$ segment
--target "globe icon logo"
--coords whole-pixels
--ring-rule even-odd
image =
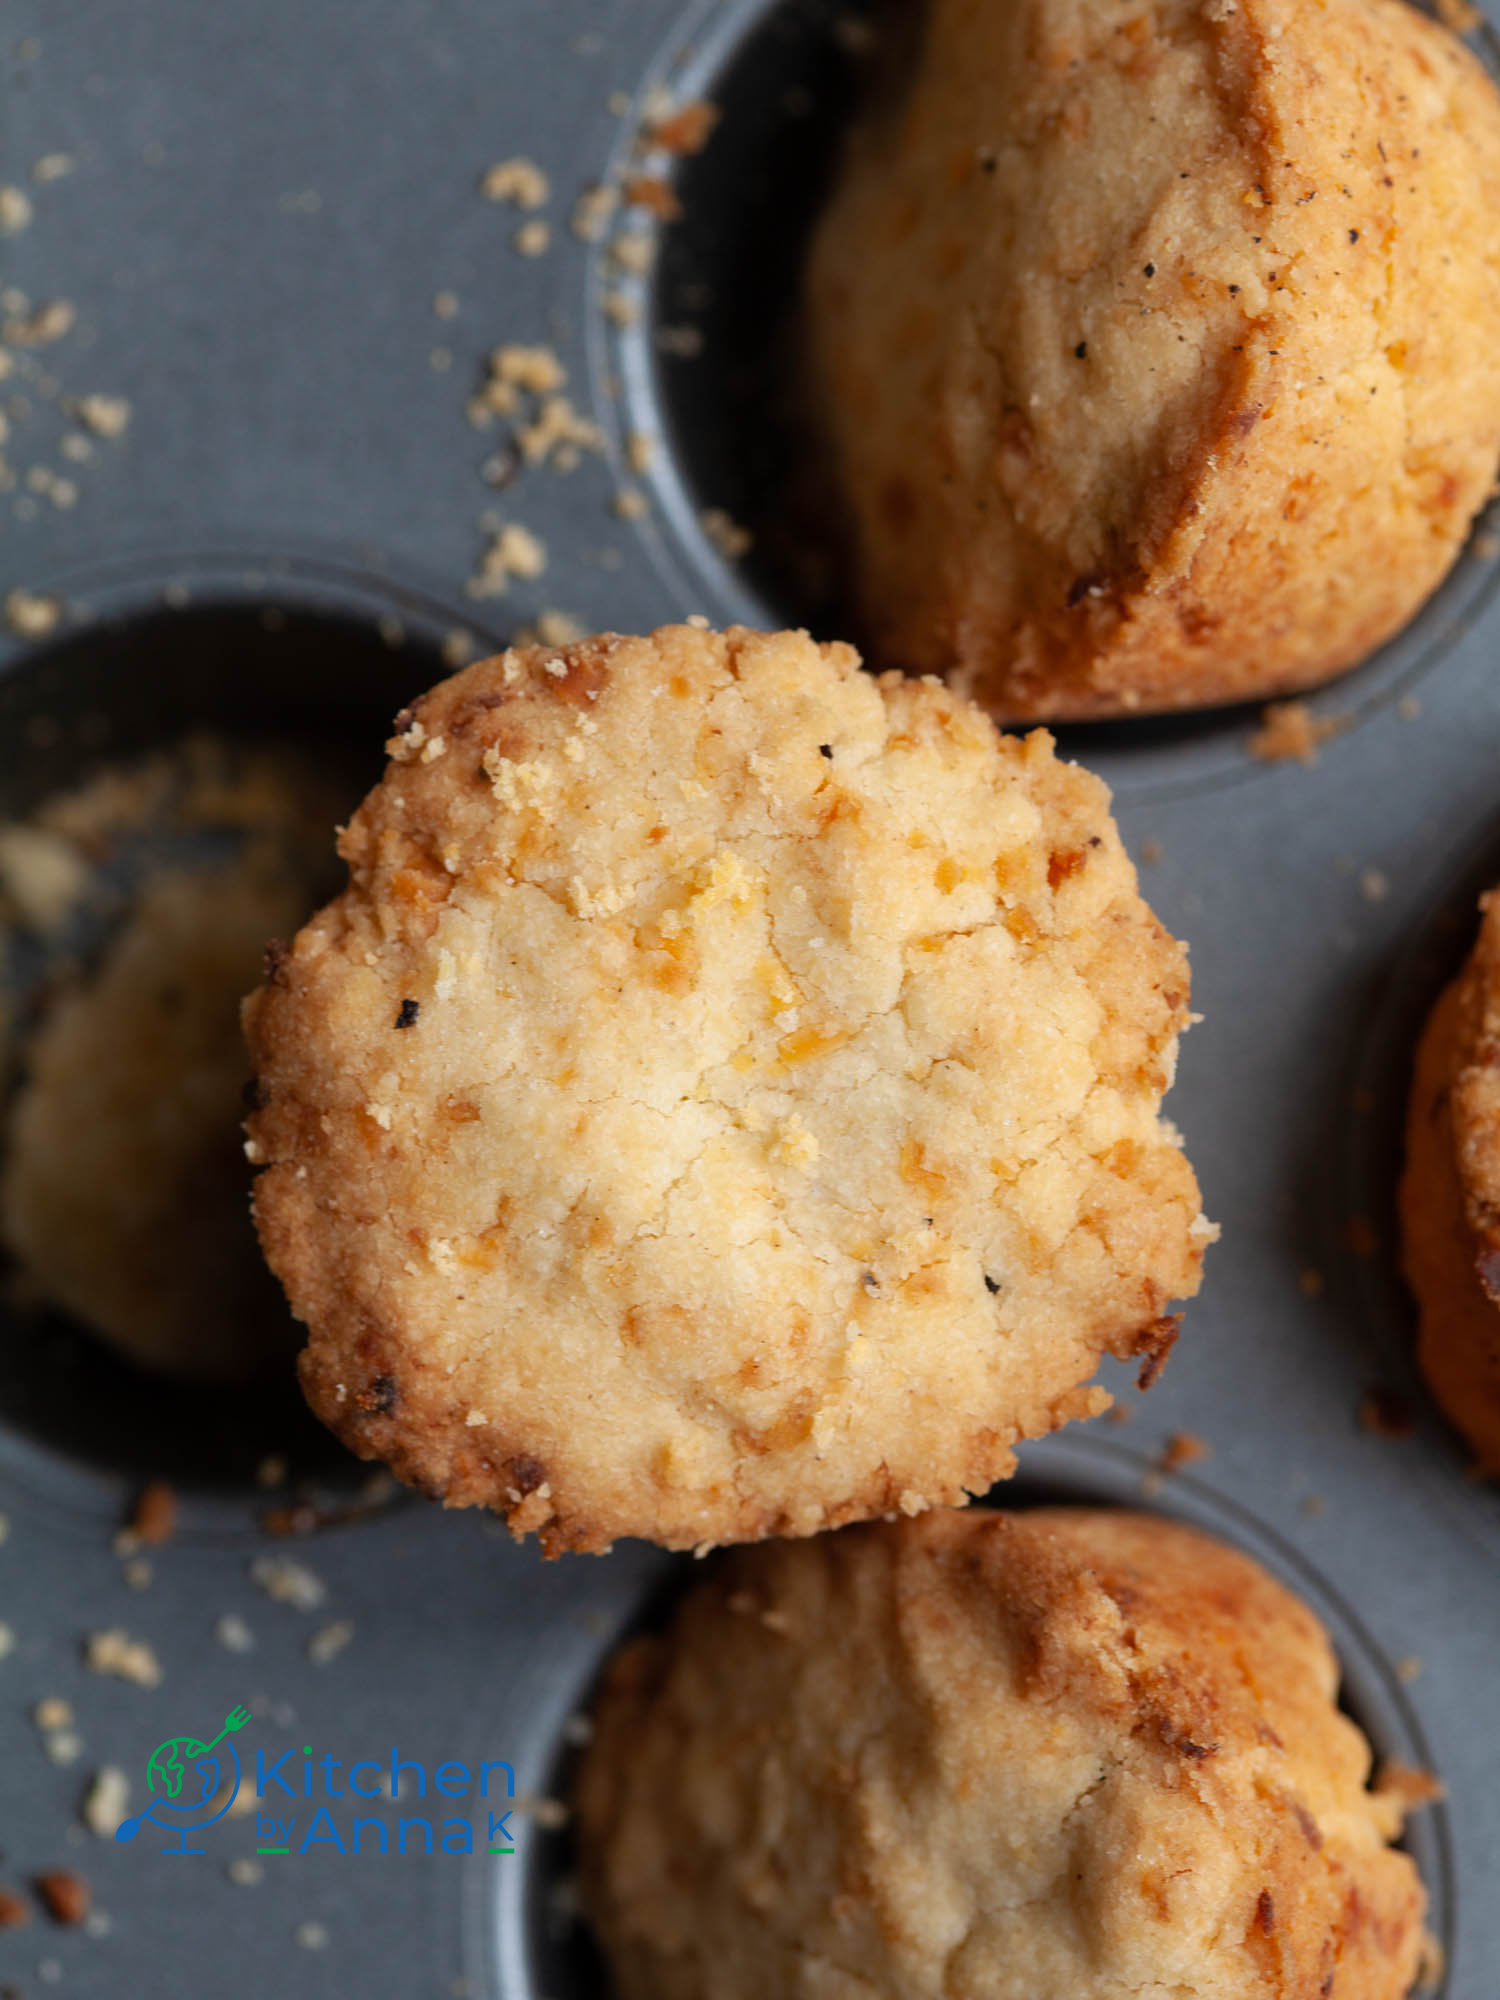
[[[147,1763],[147,1783],[155,1797],[145,1812],[120,1824],[115,1837],[122,1844],[132,1841],[148,1821],[177,1838],[177,1844],[162,1850],[163,1854],[203,1854],[207,1851],[187,1846],[188,1834],[206,1829],[229,1811],[238,1794],[242,1774],[238,1754],[229,1737],[249,1724],[249,1711],[238,1705],[229,1712],[216,1735],[207,1742],[187,1736],[168,1739],[156,1747]]]

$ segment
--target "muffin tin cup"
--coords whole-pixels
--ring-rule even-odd
[[[326,555],[207,551],[92,563],[31,585],[63,608],[59,626],[43,645],[0,652],[0,818],[22,818],[42,799],[71,788],[102,767],[127,762],[201,731],[239,740],[320,744],[372,783],[379,774],[386,725],[401,703],[442,675],[444,638],[462,628],[479,654],[504,643],[423,588]],[[57,1315],[12,1314],[0,1363],[0,1471],[51,1504],[89,1519],[120,1520],[145,1480],[164,1477],[180,1495],[179,1534],[218,1541],[273,1532],[298,1535],[363,1518],[402,1491],[393,1480],[350,1457],[310,1419],[290,1383],[197,1387],[151,1376]],[[287,1477],[267,1485],[255,1479],[256,1465],[274,1456],[288,1463]]]

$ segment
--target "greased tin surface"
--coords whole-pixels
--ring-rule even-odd
[[[757,351],[775,344],[799,230],[844,108],[859,11],[818,0],[390,0],[206,10],[181,0],[11,0],[0,23],[0,181],[27,191],[30,225],[0,239],[6,317],[66,300],[73,322],[0,385],[15,485],[0,494],[0,582],[61,606],[54,632],[0,641],[0,814],[13,816],[86,767],[202,723],[257,732],[350,731],[377,757],[383,718],[404,696],[546,613],[630,631],[685,614],[784,623],[760,550],[737,545],[777,473],[775,440],[753,452]],[[639,1545],[549,1565],[487,1521],[376,1492],[314,1445],[305,1538],[268,1537],[257,1459],[307,1445],[278,1410],[142,1394],[58,1330],[39,1340],[16,1323],[0,1368],[0,1856],[0,1885],[70,1869],[93,1888],[90,1923],[0,1930],[0,1991],[134,1995],[389,1993],[584,2000],[600,1973],[568,1922],[567,1841],[547,1801],[565,1786],[573,1716],[612,1641],[692,1567]],[[1314,767],[1256,761],[1247,712],[1063,734],[1064,748],[1104,774],[1155,911],[1192,945],[1197,1026],[1169,1101],[1223,1234],[1168,1370],[1147,1398],[1114,1371],[1127,1423],[1096,1422],[1026,1449],[1010,1497],[1137,1502],[1177,1512],[1246,1547],[1306,1595],[1335,1632],[1352,1707],[1384,1755],[1437,1769],[1449,1795],[1411,1823],[1455,2000],[1491,2000],[1500,1982],[1499,1495],[1476,1482],[1412,1367],[1413,1311],[1397,1277],[1393,1198],[1413,1034],[1469,940],[1476,892],[1500,876],[1500,628],[1493,535],[1482,524],[1456,572],[1405,635],[1310,704],[1338,724]],[[241,1702],[242,1805],[259,1756],[283,1775],[275,1824],[232,1807],[199,1831],[147,1823],[128,1845],[86,1829],[82,1807],[102,1766],[125,1773],[132,1816],[147,1808],[146,1757],[167,1738],[207,1739]],[[494,347],[550,349],[571,406],[532,460],[466,414]],[[635,147],[658,92],[724,109],[706,150],[683,163]],[[175,1483],[180,1525],[170,1546],[120,1557],[111,1541],[143,1477]],[[628,176],[676,179],[685,212],[646,273],[650,214],[591,194]],[[505,523],[539,539],[546,566],[478,599],[466,590]],[[160,1681],[93,1671],[86,1642],[112,1630],[150,1646]],[[538,205],[483,197],[480,177],[505,160],[532,162],[550,183]],[[92,430],[69,398],[128,398],[124,435]],[[1191,1469],[1163,1475],[1154,1462],[1178,1432],[1209,1448]],[[1371,1393],[1411,1424],[1361,1421]],[[37,1704],[62,1700],[72,1722],[38,1727]],[[378,1823],[348,1852],[355,1811]]]

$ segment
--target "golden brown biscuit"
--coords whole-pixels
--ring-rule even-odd
[[[1260,698],[1315,685],[1366,656],[1413,614],[1447,571],[1492,481],[1500,442],[1500,98],[1456,37],[1399,0],[1021,0],[930,0],[900,85],[860,129],[812,252],[808,314],[817,390],[851,527],[854,592],[872,654],[884,666],[946,671],[1005,718],[1103,716]]]
[[[1500,1473],[1500,897],[1486,896],[1479,939],[1461,976],[1441,995],[1420,1041],[1408,1115],[1406,1167],[1400,1190],[1405,1271],[1420,1308],[1419,1362],[1435,1396],[1488,1473]]]
[[[1424,1892],[1410,1858],[1387,1847],[1401,1826],[1398,1800],[1368,1790],[1369,1745],[1335,1703],[1339,1671],[1326,1635],[1308,1608],[1242,1554],[1161,1518],[1075,1509],[1006,1515],[977,1509],[733,1553],[684,1603],[668,1636],[632,1643],[608,1672],[576,1793],[585,1904],[612,1963],[621,2000],[896,2000],[1129,2000],[1146,1993],[1200,2000],[1397,2000],[1409,1990],[1423,1947]]]
[[[344,836],[350,888],[302,932],[245,1016],[263,1104],[248,1126],[262,1244],[311,1334],[301,1373],[311,1405],[353,1448],[453,1504],[489,1504],[556,1552],[638,1534],[675,1546],[812,1531],[872,1514],[958,1500],[1011,1470],[1014,1442],[1105,1406],[1089,1379],[1104,1352],[1158,1359],[1173,1330],[1164,1307],[1197,1289],[1206,1225],[1191,1169],[1157,1117],[1188,1006],[1185,956],[1143,904],[1097,779],[1056,760],[1045,734],[1011,740],[938,684],[872,680],[849,649],[780,634],[679,629],[511,651],[440,684],[402,719],[389,770]]]

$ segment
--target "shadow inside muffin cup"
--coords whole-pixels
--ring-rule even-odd
[[[391,718],[403,702],[448,672],[438,651],[368,617],[310,603],[301,606],[223,597],[176,608],[153,606],[69,631],[15,659],[0,675],[0,823],[23,823],[46,802],[196,738],[222,743],[233,758],[257,746],[274,760],[289,752],[317,777],[319,803],[328,800],[327,865],[305,914],[340,884],[333,830],[380,774]],[[324,1513],[338,1518],[370,1491],[371,1469],[351,1459],[306,1410],[292,1366],[301,1335],[253,1248],[245,1165],[244,1244],[235,1243],[232,1263],[256,1297],[238,1302],[257,1329],[265,1312],[267,1360],[245,1380],[195,1383],[142,1367],[66,1313],[33,1301],[15,1271],[8,1273],[0,1341],[0,1437],[7,1462],[26,1454],[135,1482],[153,1478],[208,1492],[254,1491],[265,1518],[293,1530],[317,1524],[305,1481],[314,1481]],[[2,977],[8,1020],[4,1130],[27,1075],[27,1045],[71,973],[86,986],[156,870],[189,875],[223,855],[225,835],[213,827],[142,843],[106,836],[96,853],[101,890],[62,938],[63,978],[47,940],[11,923]],[[284,1470],[278,1479],[255,1478],[269,1460]]]
[[[1339,1590],[1295,1547],[1249,1511],[1189,1473],[1163,1477],[1153,1459],[1084,1427],[1023,1447],[1021,1471],[973,1503],[977,1507],[1020,1511],[1036,1507],[1121,1508],[1153,1513],[1213,1536],[1252,1558],[1311,1608],[1328,1632],[1341,1668],[1339,1706],[1361,1730],[1372,1747],[1375,1772],[1386,1763],[1430,1770],[1433,1755],[1398,1672]],[[503,1869],[490,1874],[492,1936],[520,1918],[526,1939],[523,1953],[491,1955],[486,1975],[473,1989],[507,2000],[605,2000],[611,1989],[607,1968],[578,1906],[576,1846],[570,1823],[549,1825],[534,1816],[524,1820],[515,1855],[524,1873],[518,1897]],[[666,1629],[680,1601],[704,1578],[703,1564],[683,1555],[649,1568],[635,1615],[619,1629],[602,1630],[577,1679],[578,1693],[548,1762],[541,1794],[564,1805],[572,1798],[586,1735],[586,1720],[609,1662],[632,1639]],[[1413,1856],[1429,1897],[1427,1924],[1451,1972],[1455,1958],[1456,1904],[1451,1830],[1447,1808],[1441,1801],[1411,1814],[1397,1846]],[[1419,1990],[1426,2000],[1437,2000],[1449,1990],[1447,1977]]]
[[[842,508],[804,382],[803,272],[814,229],[834,183],[852,119],[902,84],[920,32],[922,7],[907,0],[729,0],[711,26],[695,19],[683,47],[662,57],[659,77],[676,101],[708,101],[719,115],[702,150],[679,157],[659,151],[630,156],[621,171],[669,183],[675,211],[664,223],[640,318],[605,334],[632,432],[661,441],[644,478],[671,557],[688,571],[672,577],[715,622],[807,627],[819,640],[849,639],[872,657],[845,575]],[[1122,797],[1170,797],[1265,771],[1246,747],[1261,724],[1263,704],[1257,700],[1170,714],[1054,725],[1062,753],[1098,769]],[[1343,732],[1407,693],[1462,638],[1500,583],[1500,501],[1478,516],[1459,560],[1427,603],[1369,659],[1303,696],[1315,719]],[[1474,52],[1500,82],[1500,38],[1484,23],[1470,39]]]

